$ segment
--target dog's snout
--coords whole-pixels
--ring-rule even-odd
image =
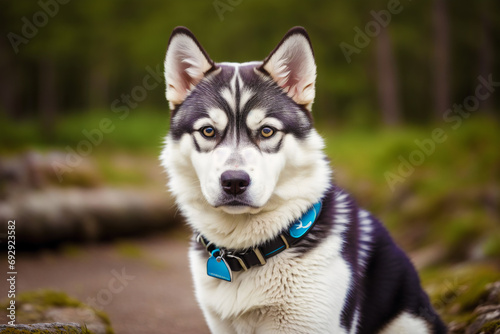
[[[224,191],[228,194],[234,195],[238,195],[244,192],[250,183],[250,176],[246,172],[242,171],[229,170],[222,173],[221,178],[221,185]]]

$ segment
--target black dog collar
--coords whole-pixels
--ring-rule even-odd
[[[210,255],[207,264],[207,275],[228,281],[232,281],[232,272],[235,271],[247,270],[256,265],[265,265],[267,259],[276,255],[298,243],[313,227],[320,214],[322,204],[320,200],[310,208],[302,217],[292,224],[288,230],[279,235],[275,238],[259,246],[242,251],[233,250],[229,250],[219,247],[211,242],[199,233],[196,240],[206,248]]]

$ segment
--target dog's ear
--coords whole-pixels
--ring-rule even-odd
[[[295,27],[289,30],[278,45],[264,61],[260,69],[269,74],[278,85],[297,103],[304,106],[310,111],[315,95],[315,90],[316,68],[312,46],[307,33],[305,29],[301,27]]]
[[[193,88],[202,80],[206,73],[214,69],[215,67],[214,63],[189,29],[182,27],[176,27],[172,33],[169,41],[164,64],[165,69],[166,91],[166,97],[169,102],[170,109],[174,110],[176,106],[182,103]]]

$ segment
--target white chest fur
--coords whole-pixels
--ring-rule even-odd
[[[233,282],[229,283],[207,276],[206,271],[207,255],[191,249],[190,255],[197,299],[201,305],[212,333],[344,333],[340,320],[351,278],[351,271],[347,263],[340,255],[342,243],[339,235],[333,234],[313,250],[300,255],[290,249],[268,260],[267,264],[261,267],[255,267],[246,272],[233,273]]]

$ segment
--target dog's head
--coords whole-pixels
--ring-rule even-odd
[[[303,28],[297,27],[290,30],[278,45],[264,61],[238,64],[232,63],[214,63],[191,32],[187,28],[179,27],[174,30],[170,39],[165,61],[166,94],[171,110],[171,125],[162,159],[170,175],[170,187],[182,208],[189,203],[205,210],[214,210],[233,215],[252,214],[275,209],[286,202],[300,197],[304,202],[317,200],[324,188],[328,186],[328,180],[318,174],[317,166],[322,165],[321,173],[325,174],[322,152],[323,142],[312,126],[311,108],[315,94],[316,67],[309,37]]]

